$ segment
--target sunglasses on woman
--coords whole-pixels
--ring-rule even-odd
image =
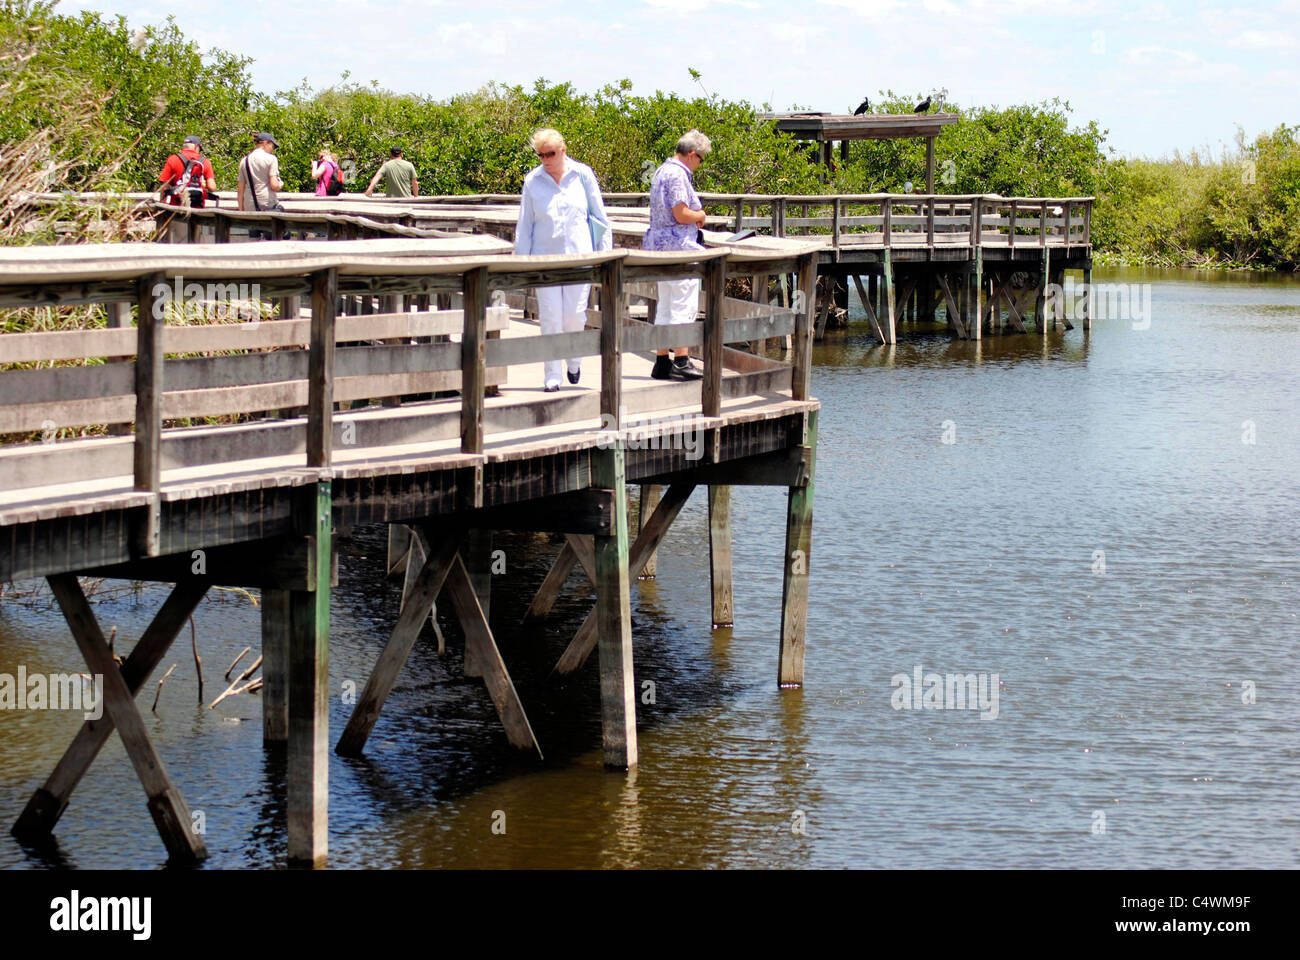
[[[536,155],[540,159],[546,160],[556,156],[559,150],[552,150],[548,152],[537,151]]]

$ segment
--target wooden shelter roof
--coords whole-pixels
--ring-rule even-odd
[[[859,116],[818,112],[764,113],[762,118],[776,121],[776,129],[802,139],[826,142],[835,141],[924,137],[931,138],[938,136],[944,126],[957,123],[960,115],[951,113],[911,114],[867,114]]]

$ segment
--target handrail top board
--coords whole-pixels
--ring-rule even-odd
[[[758,238],[699,251],[651,251],[618,249],[582,255],[512,255],[507,241],[475,236],[457,240],[363,240],[323,243],[307,241],[276,241],[254,244],[199,244],[179,245],[147,243],[0,248],[0,287],[128,279],[159,273],[168,279],[199,280],[292,276],[333,268],[341,275],[447,275],[486,267],[491,274],[525,273],[538,270],[565,270],[597,267],[606,262],[622,259],[629,266],[662,267],[702,262],[728,256],[739,262],[770,260],[774,255],[789,256],[816,250],[820,243],[773,244],[770,238]]]
[[[0,286],[131,278],[153,273],[197,279],[243,276],[284,276],[331,268],[359,272],[348,268],[373,262],[387,266],[395,261],[480,260],[508,253],[512,248],[508,242],[483,235],[467,235],[453,239],[397,239],[343,240],[326,243],[309,241],[275,241],[253,244],[185,244],[133,243],[85,244],[0,248]]]

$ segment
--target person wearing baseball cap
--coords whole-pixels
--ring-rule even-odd
[[[160,198],[164,202],[180,206],[186,199],[191,207],[202,207],[209,193],[215,194],[216,187],[215,174],[210,160],[201,155],[201,139],[193,134],[185,137],[180,151],[169,156],[158,178],[163,185]]]
[[[255,148],[241,161],[237,193],[239,210],[273,211],[285,209],[277,197],[277,191],[285,189],[279,175],[278,161],[274,151],[279,145],[271,133],[261,132],[255,135]]]

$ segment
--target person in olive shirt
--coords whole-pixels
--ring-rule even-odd
[[[402,157],[402,148],[395,146],[390,149],[390,160],[383,164],[374,176],[364,192],[366,196],[370,196],[382,177],[386,180],[386,196],[391,197],[407,197],[418,196],[418,179],[414,165]]]

